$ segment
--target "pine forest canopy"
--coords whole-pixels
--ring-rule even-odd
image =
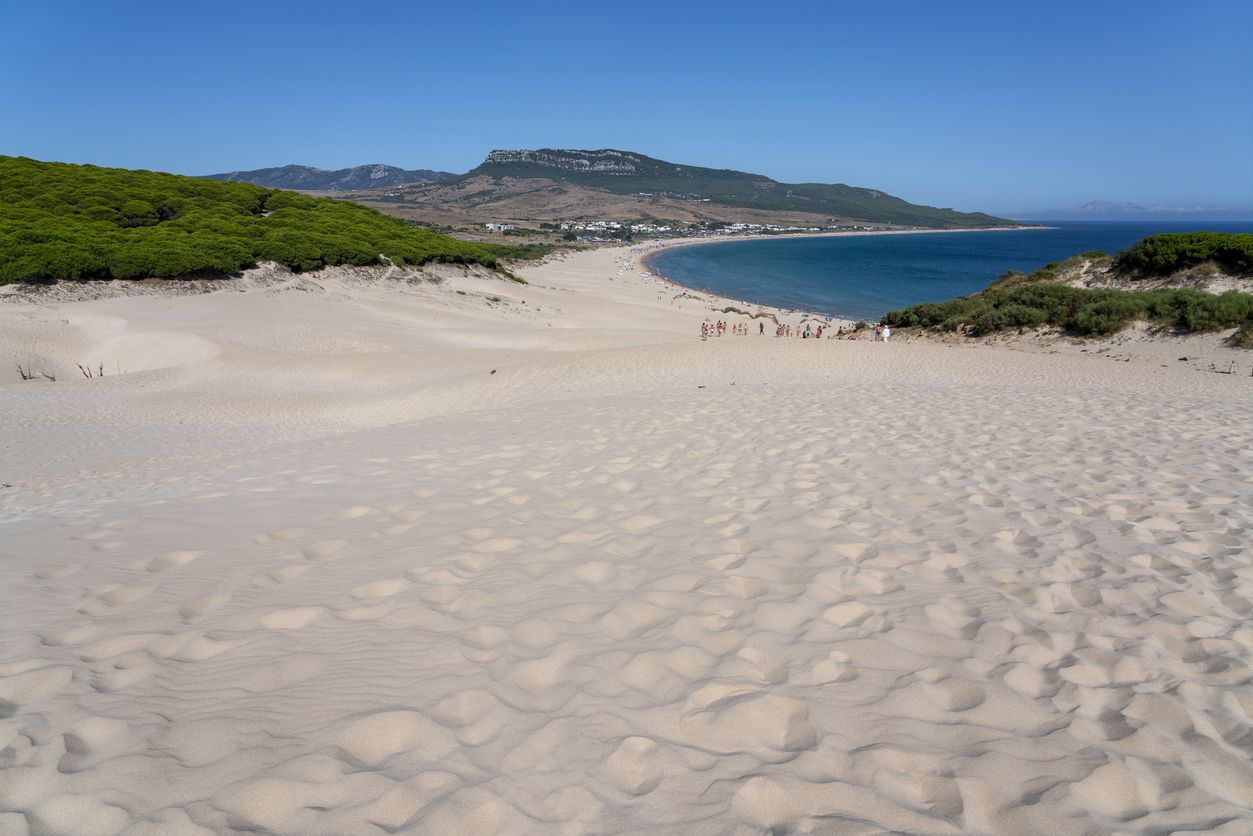
[[[402,221],[358,204],[262,188],[248,183],[232,183],[140,170],[115,169],[0,156],[0,282],[70,279],[120,279],[232,273],[266,259],[300,271],[328,266],[376,264],[383,256],[399,264],[415,266],[434,261],[497,266],[497,254],[488,248],[411,227]]]

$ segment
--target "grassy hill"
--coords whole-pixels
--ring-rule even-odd
[[[1211,264],[1234,276],[1253,276],[1253,234],[1181,233],[1150,236],[1112,258],[1096,251],[1075,256],[1065,262],[1049,264],[1028,275],[1009,271],[980,293],[936,303],[924,303],[886,314],[885,321],[897,327],[921,327],[979,336],[1006,330],[1052,326],[1075,336],[1104,336],[1115,333],[1135,321],[1148,321],[1185,333],[1239,328],[1233,344],[1253,348],[1253,295],[1232,290],[1218,295],[1189,287],[1163,286],[1162,277],[1183,279],[1187,272],[1200,265]],[[1077,274],[1084,274],[1095,264],[1106,271],[1106,275],[1121,282],[1121,287],[1078,287],[1068,283]]]
[[[476,177],[546,179],[600,189],[617,194],[651,193],[705,200],[722,205],[766,210],[801,212],[869,223],[937,228],[982,227],[1015,225],[1015,222],[981,213],[968,213],[914,204],[877,190],[840,184],[782,183],[757,174],[676,164],[634,153],[608,149],[592,151],[541,149],[533,151],[491,151],[484,163],[464,175],[444,182],[465,181]]]
[[[361,265],[378,263],[382,255],[399,264],[416,266],[429,262],[474,263],[496,268],[498,253],[484,247],[409,227],[402,221],[357,204],[267,189],[245,183],[229,183],[162,173],[47,162],[0,156],[0,283],[66,279],[116,279],[232,273],[262,260],[273,260],[298,271],[342,264]]]

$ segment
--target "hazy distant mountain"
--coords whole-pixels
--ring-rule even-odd
[[[612,149],[590,150],[539,149],[535,150],[492,150],[483,163],[466,174],[436,184],[442,192],[472,182],[477,187],[462,189],[465,201],[504,200],[507,192],[532,193],[552,186],[575,187],[634,198],[675,200],[694,206],[702,204],[783,213],[789,213],[868,223],[936,228],[987,227],[1014,223],[982,213],[971,213],[914,204],[874,189],[813,183],[787,184],[758,174],[677,164],[630,152]]]
[[[1253,219],[1253,207],[1148,207],[1129,202],[1092,200],[1070,208],[1020,213],[1020,217],[1036,220],[1090,220],[1094,221],[1139,220],[1199,221],[1206,220],[1244,220]]]
[[[346,191],[388,187],[437,181],[453,176],[450,172],[427,170],[406,170],[383,164],[374,164],[335,170],[324,170],[312,167],[297,165],[206,175],[206,179],[233,182],[248,182],[268,188],[307,190],[323,190]]]

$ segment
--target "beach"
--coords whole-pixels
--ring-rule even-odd
[[[523,284],[484,271],[341,268],[303,276],[266,268],[229,283],[76,285],[0,296],[0,361],[57,377],[0,377],[0,833],[983,833],[1248,833],[1253,826],[1253,361],[1206,335],[1173,342],[1129,336],[1081,344],[775,339],[773,325],[802,318],[754,304],[759,320],[721,310],[739,304],[643,277],[642,249],[606,248],[515,269]],[[749,336],[699,337],[705,319],[751,323]]]

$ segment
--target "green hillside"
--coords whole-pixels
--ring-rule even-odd
[[[378,263],[380,254],[399,264],[418,265],[430,262],[474,263],[496,268],[497,256],[486,248],[408,226],[402,221],[357,204],[267,189],[245,183],[229,183],[148,171],[105,168],[0,156],[0,283],[65,279],[119,279],[232,273],[263,260],[273,260],[298,271],[343,264],[360,265]]]
[[[443,182],[454,182],[477,176],[539,178],[570,182],[619,194],[652,193],[706,200],[726,206],[811,213],[871,223],[936,228],[985,227],[1017,224],[1013,221],[979,213],[967,213],[915,204],[874,189],[813,183],[791,184],[777,182],[765,176],[737,171],[675,164],[634,153],[608,149],[593,151],[542,149],[534,151],[492,151],[484,163],[461,177]]]

